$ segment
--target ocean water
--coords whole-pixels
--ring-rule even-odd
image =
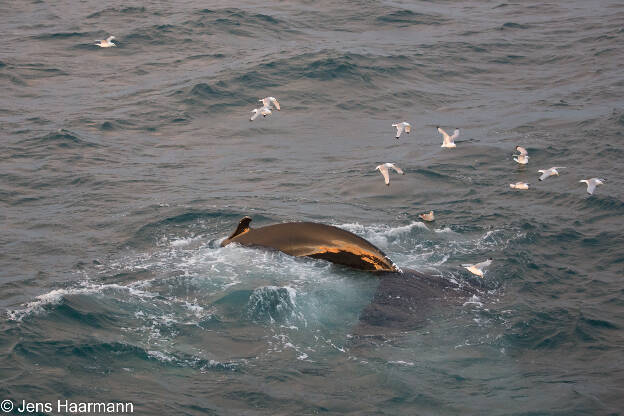
[[[299,415],[308,414],[442,415],[469,414],[510,415],[623,414],[624,404],[624,144],[624,5],[619,1],[368,1],[124,2],[13,0],[0,2],[0,144],[0,400],[47,402],[132,401],[137,414]],[[376,294],[377,278],[320,261],[219,244],[245,214],[254,217],[253,225],[302,220],[334,224],[362,236],[379,247],[397,264],[475,287],[477,294],[455,305],[433,309],[416,329],[381,332],[364,342],[354,341],[361,312]],[[249,123],[250,111],[268,94],[278,98],[283,110]],[[456,149],[442,149],[436,126],[462,128]],[[406,172],[386,187],[375,165],[394,161]],[[482,281],[459,266],[490,258],[495,259]],[[590,197],[579,179],[606,177],[607,182]],[[530,163],[520,167],[511,158],[516,144],[528,148]],[[396,141],[391,123],[411,121],[413,131]],[[561,175],[539,183],[537,170],[562,165]],[[119,46],[102,50],[92,42],[114,34]],[[418,213],[436,211],[435,223],[419,223]],[[515,191],[508,187],[517,180],[531,183],[530,191]]]

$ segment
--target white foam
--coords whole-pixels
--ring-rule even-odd
[[[481,302],[479,297],[475,295],[471,295],[473,296],[467,301],[463,303],[463,306],[471,305],[475,305],[479,307],[483,307],[483,303]]]
[[[415,228],[418,229],[429,231],[429,228],[423,223],[419,221],[415,221],[407,225],[392,227],[385,225],[374,225],[364,226],[358,223],[349,223],[336,225],[338,227],[354,233],[367,239],[383,239],[394,238],[412,232]]]
[[[83,287],[64,289],[56,289],[44,294],[37,296],[33,301],[26,303],[22,309],[10,310],[7,313],[9,320],[21,322],[24,318],[33,314],[39,314],[44,312],[47,306],[59,305],[66,296],[101,293],[106,290],[117,290],[126,291],[134,296],[150,298],[156,296],[155,294],[139,290],[128,286],[124,286],[116,284],[98,284],[84,283]]]
[[[147,352],[149,356],[155,358],[160,361],[165,362],[172,362],[176,359],[175,358],[171,356],[160,351],[152,350],[147,351]]]
[[[181,238],[173,240],[169,242],[170,246],[175,248],[179,248],[187,246],[201,239],[201,235],[197,237]]]
[[[389,364],[392,364],[406,366],[412,366],[416,365],[412,362],[408,362],[400,360],[396,361],[388,361]]]

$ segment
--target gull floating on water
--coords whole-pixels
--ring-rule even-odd
[[[455,148],[456,146],[457,145],[453,141],[459,136],[460,132],[458,128],[455,129],[453,135],[451,136],[438,126],[437,125],[437,129],[439,133],[443,135],[443,143],[441,147],[451,148]]]
[[[541,181],[551,176],[555,175],[559,176],[558,169],[562,169],[566,167],[551,167],[550,169],[544,170],[538,170],[538,172],[542,174],[539,179]]]
[[[528,162],[529,157],[528,154],[527,150],[523,147],[519,146],[516,146],[515,150],[519,152],[519,154],[514,156],[513,160],[520,164],[526,165]]]
[[[585,180],[581,180],[578,182],[583,182],[587,184],[587,192],[592,196],[595,190],[598,185],[602,185],[607,180],[600,178],[592,178],[590,179]]]
[[[270,109],[272,105],[279,111],[281,110],[280,105],[276,98],[271,96],[258,100],[263,103],[263,106],[268,108]]]
[[[112,40],[116,38],[113,36],[109,36],[109,37],[103,40],[97,40],[94,42],[98,42],[96,45],[103,48],[113,47],[117,46]]]
[[[434,212],[433,210],[428,213],[419,214],[419,217],[423,220],[429,222],[431,222],[435,220]]]
[[[391,125],[397,129],[396,135],[396,139],[400,139],[399,138],[403,131],[404,131],[408,134],[410,133],[411,129],[411,124],[407,122],[402,122],[400,123],[396,123]]]
[[[273,113],[272,112],[268,107],[260,107],[262,108],[258,108],[251,111],[252,115],[251,114],[250,121],[251,121],[255,120],[260,114],[264,117]]]
[[[529,184],[524,182],[518,182],[514,184],[509,184],[510,188],[516,189],[525,190],[529,189]]]
[[[375,169],[375,170],[379,170],[382,175],[383,175],[385,182],[385,184],[389,186],[389,168],[391,168],[395,170],[399,174],[403,175],[404,173],[401,169],[394,164],[392,163],[383,163],[385,164],[378,165]]]
[[[473,274],[483,278],[484,272],[483,274],[483,269],[489,266],[492,262],[492,258],[489,258],[489,259],[483,262],[475,264],[462,264],[462,267],[466,268],[469,271]]]

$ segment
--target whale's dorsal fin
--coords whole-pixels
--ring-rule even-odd
[[[228,240],[233,238],[241,234],[246,232],[250,229],[249,225],[252,220],[250,216],[245,216],[240,220],[238,225],[236,229],[228,238]]]

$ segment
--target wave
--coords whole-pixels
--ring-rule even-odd
[[[527,29],[531,27],[530,25],[517,23],[513,22],[507,22],[502,25],[501,24],[500,30],[511,29]]]
[[[348,82],[371,87],[374,78],[380,80],[394,78],[411,70],[411,58],[401,55],[392,56],[370,55],[351,53],[343,53],[332,50],[323,50],[315,53],[304,53],[281,59],[276,59],[256,65],[241,71],[219,74],[211,80],[206,80],[175,91],[171,95],[180,99],[188,105],[199,106],[215,111],[223,111],[226,107],[256,105],[258,98],[266,88],[273,88],[285,85],[293,81],[304,79],[323,82]],[[327,94],[306,94],[301,97],[307,103],[329,104]],[[371,107],[374,102],[371,97]],[[296,93],[292,98],[297,99]]]
[[[58,32],[56,33],[50,33],[42,34],[34,36],[34,39],[43,40],[51,40],[68,38],[89,36],[91,34],[88,32]]]
[[[227,8],[225,9],[204,9],[195,13],[196,17],[183,23],[183,26],[186,26],[201,29],[204,33],[207,29],[210,33],[226,33],[231,35],[247,37],[258,37],[259,30],[278,38],[282,38],[286,36],[290,33],[296,33],[296,31],[291,29],[291,25],[285,21],[276,17],[266,14],[248,12],[244,10],[235,8]]]
[[[279,322],[289,322],[294,319],[300,319],[304,316],[297,312],[296,305],[296,297],[297,293],[295,289],[289,286],[282,287],[270,286],[264,286],[254,290],[248,300],[245,312],[246,319],[256,322],[268,322],[272,323]]]
[[[57,131],[49,133],[43,136],[36,137],[23,140],[17,143],[23,146],[34,150],[38,150],[63,149],[75,149],[101,147],[100,145],[94,142],[86,140],[76,133],[65,129],[58,129]]]
[[[95,12],[90,14],[86,16],[87,19],[91,19],[96,18],[103,16],[109,15],[113,16],[121,14],[124,15],[135,15],[133,14],[139,15],[143,14],[147,11],[145,7],[138,7],[130,6],[128,7],[118,8],[112,7],[108,7],[100,11]]]
[[[381,23],[393,25],[400,27],[415,25],[439,25],[445,23],[447,20],[439,16],[414,12],[410,10],[397,10],[376,18],[376,21]]]
[[[563,308],[547,308],[539,311],[534,311],[527,320],[516,322],[505,336],[510,345],[516,348],[544,350],[556,350],[565,346],[569,348],[574,345],[583,344],[587,346],[598,345],[608,343],[608,339],[613,336],[613,331],[619,330],[618,326],[611,321],[599,318],[592,318],[585,316],[585,313]]]
[[[116,284],[101,284],[85,283],[83,286],[74,288],[60,289],[56,289],[38,296],[32,301],[27,303],[20,309],[7,310],[7,316],[9,320],[21,322],[25,318],[34,315],[42,314],[63,303],[67,297],[79,295],[100,294],[114,292],[125,292],[133,296],[141,298],[151,298],[155,296],[153,293],[146,292],[132,287]],[[68,307],[65,311],[71,314],[80,315],[75,309]]]
[[[202,371],[239,371],[246,360],[220,361],[208,359],[182,353],[176,353],[152,349],[148,346],[143,346],[122,342],[82,342],[70,340],[64,341],[37,341],[23,340],[16,343],[13,347],[13,352],[22,356],[37,357],[39,361],[45,363],[49,357],[56,357],[57,360],[67,356],[73,362],[88,361],[90,366],[109,365],[113,362],[127,363],[132,362],[136,363],[136,359],[147,362],[156,361],[162,364],[166,364],[193,368]]]
[[[196,238],[198,235],[178,234],[186,229],[202,224],[212,223],[212,227],[204,231],[216,230],[222,223],[231,224],[232,228],[243,215],[216,211],[187,211],[182,213],[152,222],[142,226],[136,231],[130,239],[125,241],[122,245],[135,248],[168,242],[171,237],[175,240],[190,238]],[[258,215],[256,219],[261,221],[264,218]]]

